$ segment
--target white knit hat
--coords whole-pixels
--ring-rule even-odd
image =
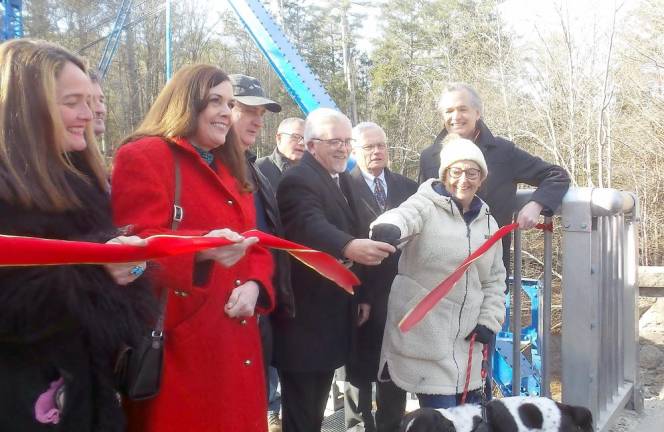
[[[442,149],[440,153],[440,159],[439,178],[442,179],[444,171],[451,165],[458,161],[467,160],[475,162],[480,168],[485,179],[488,174],[488,170],[484,156],[480,149],[470,140],[455,135],[449,136],[444,140]]]

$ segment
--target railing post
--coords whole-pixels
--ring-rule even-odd
[[[634,204],[632,210],[625,215],[623,236],[624,276],[624,298],[634,301],[631,305],[629,301],[624,302],[624,316],[623,325],[625,355],[623,367],[625,380],[633,383],[633,392],[628,404],[628,407],[638,412],[642,412],[644,405],[643,395],[639,375],[639,319],[638,308],[639,282],[638,278],[639,258],[638,254],[639,248],[638,238],[639,206],[637,197],[631,193]]]
[[[575,188],[570,190],[564,199],[562,212],[564,229],[563,246],[563,315],[562,368],[563,402],[586,406],[592,411],[596,431],[606,431],[628,403],[638,410],[642,405],[642,398],[638,382],[638,349],[637,274],[638,250],[636,246],[634,223],[628,217],[638,214],[635,196],[612,189]]]
[[[514,231],[514,269],[512,293],[512,333],[513,337],[512,352],[512,396],[519,396],[521,393],[521,332],[521,306],[522,278],[522,237],[520,228]]]
[[[562,285],[563,296],[562,321],[562,402],[589,407],[595,419],[598,413],[598,381],[597,376],[598,366],[599,338],[597,301],[599,284],[596,258],[599,254],[598,245],[591,236],[592,225],[591,208],[592,188],[572,188],[565,196],[562,209],[563,241],[563,265],[564,275]]]
[[[550,360],[551,317],[552,293],[552,245],[553,231],[544,230],[544,254],[543,261],[544,265],[543,282],[543,291],[540,297],[540,303],[539,307],[540,313],[540,326],[539,333],[540,337],[542,366],[541,375],[542,380],[541,385],[541,395],[547,397],[551,397],[550,386],[551,379]],[[552,224],[552,217],[545,217],[545,224],[548,225]]]

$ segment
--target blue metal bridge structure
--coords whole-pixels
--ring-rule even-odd
[[[3,40],[15,38],[19,38],[23,36],[22,4],[22,0],[3,0],[0,4],[0,20],[1,26],[0,40]]]

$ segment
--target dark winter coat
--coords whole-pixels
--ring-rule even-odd
[[[290,372],[308,372],[333,370],[345,364],[348,358],[350,343],[352,296],[299,261],[291,259],[291,273],[295,302],[296,316],[291,319],[278,319],[274,321],[275,343],[274,361],[277,368]],[[279,185],[277,192],[277,199],[286,234],[286,238],[317,250],[325,252],[339,259],[343,258],[342,252],[346,244],[358,236],[357,225],[352,207],[353,202],[348,173],[339,174],[340,188],[330,175],[310,153],[306,151],[300,163],[286,172]]]
[[[112,371],[117,352],[125,342],[131,344],[144,331],[154,308],[154,302],[144,277],[126,286],[117,286],[101,265],[72,265],[68,266],[0,268],[0,431],[32,431],[124,431],[124,418],[116,393]],[[6,202],[0,202],[0,233],[68,240],[104,242],[118,235],[112,223],[108,196],[105,192],[80,179],[71,176],[70,184],[83,204],[83,209],[57,213],[26,209]],[[65,405],[58,424],[43,424],[35,421],[35,403],[39,395],[49,388],[49,383],[64,377]]]
[[[284,237],[284,229],[282,224],[276,199],[276,189],[279,181],[274,178],[267,177],[263,171],[258,166],[258,162],[254,154],[248,153],[248,168],[257,189],[255,193],[259,195],[264,209],[266,222],[268,226],[268,232],[282,238]],[[273,280],[274,287],[277,301],[276,308],[274,313],[291,317],[295,315],[293,293],[291,283],[289,254],[284,251],[272,250],[275,264],[275,270]],[[278,175],[280,180],[281,174]]]
[[[364,325],[356,329],[356,336],[353,340],[353,344],[350,361],[346,368],[350,381],[356,383],[376,381],[383,335],[387,312],[387,306],[391,285],[397,273],[397,269],[400,253],[396,252],[387,258],[378,266],[364,268],[361,287],[357,288],[356,303],[367,303],[371,305],[369,318]],[[357,165],[350,173],[352,187],[355,193],[358,222],[362,236],[369,237],[369,226],[381,213],[372,191],[367,184]],[[386,210],[397,207],[417,191],[418,186],[416,182],[389,170],[385,168],[384,173],[387,190]]]
[[[550,215],[559,207],[570,183],[570,179],[566,171],[561,167],[547,162],[519,148],[512,142],[503,138],[494,136],[486,125],[480,120],[477,124],[479,135],[475,142],[481,150],[487,163],[489,174],[477,194],[483,200],[487,203],[499,226],[503,226],[511,223],[516,203],[516,192],[517,184],[522,183],[538,187],[530,199],[544,206],[544,213]],[[444,129],[436,138],[433,144],[423,150],[420,157],[420,170],[417,182],[421,183],[430,178],[439,178],[440,154],[443,140],[448,132]],[[511,235],[503,238],[503,258],[505,266],[509,269]]]
[[[256,160],[256,166],[269,181],[275,191],[277,188],[280,181],[283,176],[286,166],[286,159],[280,154],[276,148],[275,148],[273,152],[269,155]]]

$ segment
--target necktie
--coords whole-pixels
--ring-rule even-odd
[[[386,195],[382,180],[377,177],[374,180],[374,195],[377,203],[381,211],[381,212],[385,210],[386,206]]]
[[[340,184],[340,178],[337,174],[337,176],[333,177],[333,179],[335,183],[339,189],[341,193],[341,194],[344,198],[344,199],[348,204],[348,199],[345,194]]]

